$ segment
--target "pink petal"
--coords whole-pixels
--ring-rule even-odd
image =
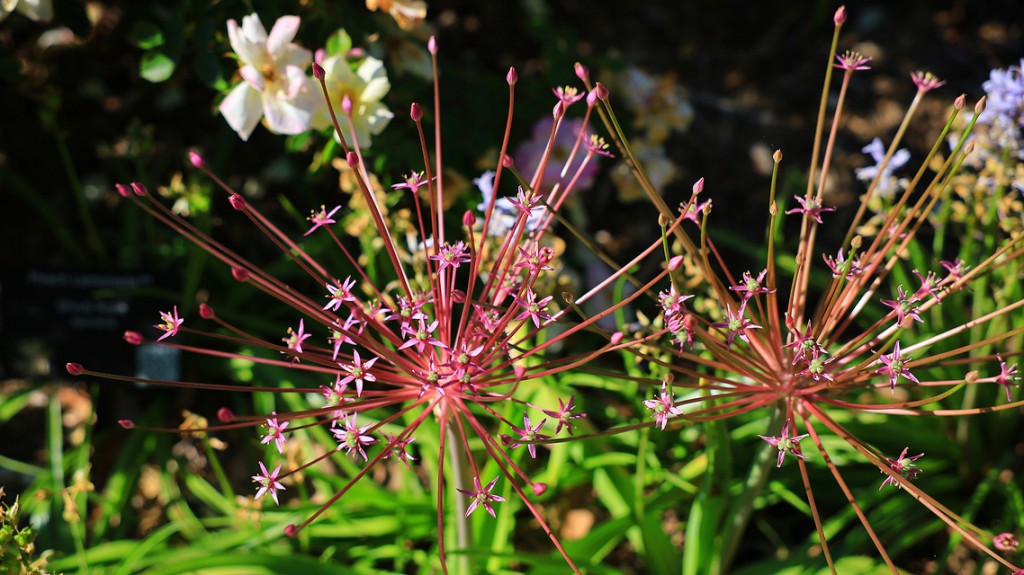
[[[263,115],[260,93],[252,89],[248,84],[243,82],[237,85],[220,104],[219,110],[233,130],[237,132],[242,140],[247,140]]]
[[[263,102],[263,112],[266,116],[268,128],[273,132],[283,134],[299,134],[309,129],[311,121],[311,112],[300,108],[285,100],[264,93]]]
[[[232,19],[228,21],[227,25],[230,43],[233,51],[239,56],[243,63],[255,66],[260,69],[266,62],[265,49],[261,42],[254,41],[252,37],[247,34],[247,29],[254,26],[249,20],[254,17],[258,26],[262,30],[262,25],[256,15],[251,15],[243,19],[243,27],[239,27],[236,21]]]
[[[254,89],[261,92],[266,88],[262,74],[252,65],[245,65],[239,70],[242,79]]]

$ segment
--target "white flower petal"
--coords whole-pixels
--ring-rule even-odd
[[[390,84],[386,76],[372,79],[365,87],[360,97],[361,101],[370,102],[375,102],[380,100],[386,95],[390,88]]]
[[[246,38],[251,42],[261,44],[265,46],[268,38],[267,33],[258,15],[254,13],[243,18],[242,31]]]
[[[233,50],[239,57],[244,64],[248,64],[260,69],[266,64],[266,59],[265,46],[261,43],[254,43],[246,34],[244,29],[239,27],[236,21],[232,19],[227,23],[230,44]]]
[[[239,72],[243,80],[247,83],[254,89],[261,92],[266,88],[262,74],[253,66],[247,65],[241,68]]]
[[[382,77],[386,78],[386,72],[384,69],[382,61],[372,57],[373,56],[368,56],[358,68],[357,73],[366,83],[378,77]]]
[[[312,61],[312,55],[310,51],[293,44],[284,47],[274,53],[274,57],[275,65],[279,67],[292,66],[296,66],[300,68],[304,71],[308,70]]]
[[[252,89],[247,83],[243,82],[237,85],[220,104],[219,110],[233,130],[237,133],[243,141],[248,139],[263,115],[263,110],[260,93]]]
[[[266,117],[267,127],[273,132],[283,134],[299,134],[309,129],[311,121],[311,112],[300,108],[285,99],[272,97],[266,93],[263,98],[263,112]]]
[[[266,48],[268,53],[275,57],[278,52],[292,42],[297,32],[300,22],[300,17],[290,15],[279,18],[275,23],[266,41]]]

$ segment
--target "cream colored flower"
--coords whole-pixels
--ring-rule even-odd
[[[234,87],[219,107],[222,115],[243,140],[247,140],[260,120],[264,117],[267,128],[272,132],[286,134],[297,134],[308,130],[311,124],[313,111],[319,104],[318,90],[313,80],[305,74],[311,62],[311,52],[292,43],[301,20],[295,16],[283,16],[276,21],[269,36],[256,13],[243,18],[241,27],[233,19],[228,21],[227,27],[232,48],[238,56],[241,66],[239,72],[243,81]]]
[[[346,95],[350,98],[352,106],[352,121],[360,148],[369,148],[371,144],[371,136],[379,134],[393,117],[393,113],[380,101],[390,89],[390,84],[382,62],[374,57],[366,57],[354,72],[345,56],[327,57],[323,63],[327,91],[347,141],[351,141],[350,129],[344,115],[342,103]],[[313,126],[319,130],[332,124],[326,106],[319,106],[314,116]]]
[[[366,0],[366,4],[368,9],[375,11],[379,10],[388,12],[395,20],[400,27],[404,29],[410,29],[415,27],[421,23],[426,15],[427,7],[426,2],[419,0]]]

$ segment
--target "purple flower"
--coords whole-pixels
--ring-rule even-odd
[[[997,358],[1000,364],[1000,373],[996,378],[995,382],[1005,388],[1007,402],[1011,401],[1011,388],[1017,385],[1017,380],[1019,379],[1018,370],[1018,366],[1015,364],[1008,366],[998,354]]]
[[[303,353],[302,347],[302,343],[312,335],[304,332],[304,323],[302,319],[300,319],[298,330],[294,332],[290,327],[288,330],[288,336],[283,339],[287,347],[292,353],[292,360],[296,362],[300,362],[299,355]]]
[[[355,382],[357,397],[361,396],[364,383],[376,381],[376,377],[369,371],[377,360],[377,356],[363,363],[357,350],[353,350],[353,361],[351,364],[341,363],[338,365],[349,374],[343,378],[338,382],[342,385],[346,385],[351,382]]]
[[[664,430],[671,415],[681,415],[682,411],[674,405],[674,400],[671,391],[667,389],[666,383],[662,382],[661,390],[659,397],[652,399],[646,400],[642,403],[647,407],[652,410],[657,425],[660,425],[661,429]]]
[[[166,332],[158,338],[157,341],[161,341],[169,337],[176,335],[184,320],[179,318],[176,306],[174,306],[172,312],[160,312],[160,319],[164,322],[153,326],[163,331]]]
[[[730,290],[743,292],[743,301],[745,302],[755,295],[762,294],[772,293],[776,290],[766,288],[762,283],[767,273],[767,267],[759,273],[755,280],[749,271],[745,271],[742,275],[742,280],[740,284],[729,287]]]
[[[909,296],[901,286],[898,286],[898,293],[897,300],[881,300],[882,304],[893,309],[897,315],[896,322],[897,326],[902,326],[906,318],[910,318],[920,323],[924,323],[918,313],[918,306],[916,305],[917,299],[913,296]]]
[[[535,294],[532,290],[528,289],[524,298],[514,297],[515,300],[523,310],[515,319],[520,320],[530,319],[534,323],[535,327],[540,327],[542,321],[548,321],[552,319],[552,316],[546,312],[544,308],[553,298],[553,296],[549,296],[538,301]]]
[[[339,311],[342,304],[346,302],[353,302],[357,301],[356,297],[351,293],[352,288],[356,285],[356,281],[349,276],[339,285],[326,284],[330,300],[323,308],[325,310]]]
[[[910,160],[910,152],[905,149],[900,149],[895,152],[888,163],[883,168],[882,163],[886,154],[886,150],[880,138],[875,138],[862,149],[863,153],[870,155],[874,162],[872,165],[857,169],[855,173],[857,179],[869,183],[877,177],[877,183],[874,189],[876,193],[883,197],[891,197],[905,184],[893,175],[894,171],[904,166]]]
[[[565,426],[569,434],[573,436],[573,428],[572,420],[578,419],[586,417],[586,413],[574,414],[572,412],[575,408],[575,394],[573,394],[567,403],[558,398],[560,408],[558,411],[546,410],[541,410],[547,415],[556,419],[558,423],[556,429],[556,435],[560,432],[563,426]]]
[[[524,428],[520,428],[512,426],[513,431],[519,435],[521,439],[528,441],[544,440],[550,437],[539,433],[548,419],[543,420],[535,426],[531,427],[531,421],[528,415],[524,414]],[[530,443],[526,445],[532,458],[536,458],[536,444]],[[517,447],[522,444],[516,443],[512,443],[511,448]]]
[[[486,488],[482,487],[479,477],[474,477],[473,479],[475,490],[468,490],[457,488],[457,491],[473,499],[467,509],[465,516],[468,517],[481,505],[492,517],[497,517],[491,503],[494,502],[504,502],[505,499],[489,492],[495,487],[498,477],[489,482]]]
[[[252,476],[252,481],[260,485],[254,499],[259,499],[265,494],[269,492],[275,503],[279,504],[277,492],[285,489],[281,483],[277,480],[281,469],[280,464],[275,468],[273,472],[269,472],[263,462],[260,460],[259,465],[261,471],[260,474]]]
[[[785,456],[788,453],[802,459],[806,459],[801,450],[799,443],[802,439],[808,437],[808,434],[793,436],[789,436],[790,425],[791,421],[787,420],[784,425],[780,437],[773,437],[758,435],[762,439],[778,449],[777,467],[781,467]]]
[[[563,173],[573,176],[582,164],[585,154],[578,154],[572,158],[572,164],[566,164],[575,146],[581,130],[585,131],[582,137],[583,142],[590,142],[590,135],[582,118],[562,119],[551,146],[550,155],[543,176],[543,182],[553,183],[560,180]],[[554,120],[551,116],[544,116],[534,125],[531,139],[520,145],[514,155],[516,165],[521,167],[524,177],[531,175],[538,169],[548,147]],[[574,190],[587,189],[592,185],[599,168],[598,163],[592,160],[587,163],[574,186]]]
[[[331,430],[337,440],[350,456],[357,452],[363,458],[364,462],[368,459],[363,446],[375,443],[377,440],[367,435],[367,431],[373,424],[368,424],[362,427],[358,427],[356,422],[358,414],[354,413],[350,416],[343,417],[342,426]]]
[[[889,376],[891,390],[894,391],[896,384],[897,378],[901,376],[916,383],[919,383],[918,379],[910,372],[906,365],[911,358],[902,356],[899,341],[897,341],[894,346],[892,354],[886,355],[882,355],[879,359],[885,366],[878,369],[875,373]]]
[[[904,448],[901,453],[896,459],[886,458],[891,469],[898,475],[907,479],[915,479],[921,470],[915,466],[914,462],[925,454],[922,453],[908,458],[906,455],[909,448]],[[894,476],[887,476],[880,486],[879,489],[887,485],[895,485],[898,489],[902,487],[900,482]]]
[[[317,229],[325,225],[337,223],[332,217],[341,207],[340,205],[333,208],[330,212],[326,212],[325,206],[321,205],[321,208],[319,212],[311,212],[311,216],[307,218],[313,225],[309,230],[304,233],[304,236],[307,236]]]
[[[461,264],[470,262],[471,260],[466,244],[461,240],[454,244],[446,244],[442,245],[440,253],[428,256],[430,260],[439,262],[437,269],[438,273],[448,267],[456,270]]]
[[[823,223],[820,214],[824,212],[830,212],[835,211],[835,208],[821,206],[816,198],[806,199],[800,196],[793,196],[801,205],[801,207],[792,209],[785,212],[786,214],[801,213],[808,215],[818,223]]]
[[[866,64],[872,58],[864,56],[857,51],[847,50],[844,54],[836,56],[837,62],[834,66],[843,70],[852,71],[866,70],[870,68]]]
[[[840,248],[835,259],[828,255],[823,254],[823,259],[830,269],[834,278],[843,275],[843,270],[846,269],[845,275],[845,280],[850,280],[864,272],[858,259],[850,260],[848,269],[846,270],[847,261],[843,253],[843,249]]]
[[[273,441],[279,453],[283,453],[283,449],[286,439],[283,434],[284,430],[289,426],[289,421],[279,423],[276,417],[276,412],[272,412],[272,418],[267,419],[266,424],[268,429],[266,434],[260,444],[266,444]]]
[[[727,331],[726,346],[731,347],[732,343],[737,337],[748,344],[749,340],[744,330],[751,329],[759,329],[762,327],[753,323],[745,317],[745,309],[746,301],[741,303],[737,312],[734,314],[731,307],[727,305],[727,314],[726,321],[713,323],[710,327],[721,329]]]

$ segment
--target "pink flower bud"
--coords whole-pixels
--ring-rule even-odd
[[[583,65],[579,62],[574,63],[574,71],[577,77],[581,80],[585,82],[589,79],[589,71],[587,67]]]
[[[466,299],[466,294],[462,291],[454,288],[451,292],[452,301],[460,304],[465,303]]]
[[[427,46],[428,50],[432,55],[437,53],[437,44],[436,37],[432,34],[430,38],[429,38]]]
[[[517,73],[514,67],[510,67],[506,75],[506,79],[507,83],[511,86],[516,84],[518,79]]]
[[[77,363],[66,363],[66,369],[69,374],[73,376],[78,376],[82,374],[84,370],[84,368],[81,364]]]
[[[422,119],[423,113],[421,108],[418,103],[413,102],[410,107],[410,116],[414,122],[418,122]]]
[[[123,184],[118,183],[114,185],[117,193],[123,197],[128,197],[131,192],[129,187]]]
[[[288,524],[284,529],[284,533],[289,537],[293,538],[297,536],[298,530],[297,526],[293,524]]]
[[[508,168],[510,168],[514,166],[514,160],[511,156],[507,155],[505,155],[502,159],[502,163],[503,167]]]
[[[956,110],[961,110],[965,107],[966,99],[966,94],[962,94],[954,100],[954,106]]]
[[[353,103],[350,97],[346,93],[342,100],[342,110],[346,116],[351,116],[353,108]]]
[[[617,331],[611,335],[610,341],[612,345],[618,345],[624,338],[624,333]]]
[[[513,371],[516,377],[517,381],[522,379],[525,374],[526,368],[520,365],[513,366]]]
[[[136,426],[133,421],[129,419],[122,419],[117,422],[124,429],[132,429]]]
[[[316,62],[312,62],[312,70],[314,78],[318,80],[324,80],[325,76],[325,71],[321,65]]]
[[[203,168],[205,164],[204,160],[201,155],[197,152],[193,150],[189,150],[188,154],[189,160],[192,166],[196,168]]]
[[[142,343],[143,339],[142,335],[138,332],[129,330],[124,332],[123,339],[128,343],[132,345],[138,345]]]
[[[474,226],[477,220],[475,215],[472,211],[468,210],[464,213],[462,220],[463,225],[470,227]]]
[[[847,17],[846,9],[844,5],[838,8],[835,12],[833,20],[835,25],[840,26],[846,21]]]
[[[556,103],[552,111],[552,117],[557,120],[563,116],[565,112],[565,107],[563,101],[558,101],[560,102]]]
[[[136,182],[132,182],[131,187],[132,191],[138,196],[147,196],[148,192],[147,188],[142,183]]]
[[[1020,547],[1020,541],[1013,533],[1005,532],[996,536],[993,542],[996,549],[1000,551],[1009,552],[1014,552]]]
[[[694,183],[692,187],[692,191],[694,195],[699,195],[703,190],[705,181],[703,177],[702,177]]]
[[[586,102],[589,108],[595,105],[599,99],[598,93],[596,88],[589,91],[586,97]]]
[[[539,496],[543,495],[546,491],[548,486],[544,483],[537,482],[532,484],[532,490],[535,496]]]
[[[229,198],[229,202],[233,208],[239,211],[244,211],[246,208],[246,203],[244,199],[238,193],[232,194]]]
[[[672,271],[678,270],[682,265],[684,259],[682,255],[677,255],[669,260],[668,269]]]
[[[199,307],[199,311],[200,315],[203,319],[214,319],[215,315],[213,308],[206,303],[202,303]]]
[[[248,270],[243,268],[235,267],[231,267],[231,273],[235,280],[240,282],[244,282],[248,280],[250,275]]]
[[[609,95],[609,91],[607,87],[603,84],[599,82],[597,82],[594,89],[595,89],[598,98],[602,100],[606,100]]]
[[[350,167],[354,169],[359,165],[359,160],[358,155],[353,151],[349,151],[346,157],[347,162]]]
[[[226,407],[221,407],[217,412],[217,416],[219,421],[223,423],[229,423],[235,420],[235,415],[232,410]]]
[[[987,103],[987,96],[982,96],[980,100],[976,104],[974,109],[976,114],[981,114],[985,110]]]

